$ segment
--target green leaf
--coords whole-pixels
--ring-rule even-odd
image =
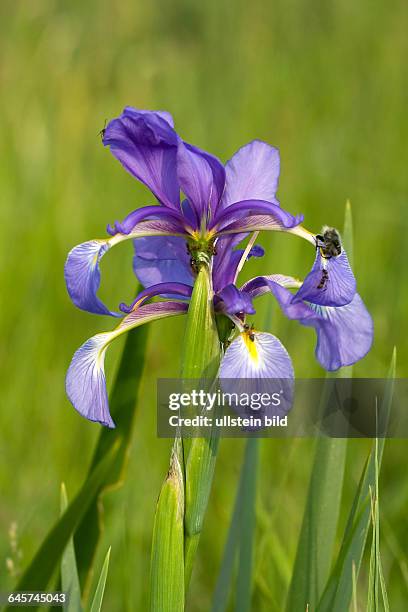
[[[101,534],[101,516],[102,506],[101,497],[107,491],[121,486],[123,481],[128,459],[137,405],[137,397],[143,372],[145,350],[148,331],[147,326],[145,325],[128,332],[114,385],[110,395],[110,412],[116,425],[116,429],[101,428],[99,436],[88,473],[90,475],[100,460],[115,443],[119,445],[117,456],[112,468],[96,493],[93,500],[75,532],[74,540],[76,543],[78,570],[85,600],[87,598],[92,578],[94,560]]]
[[[153,534],[150,582],[150,612],[182,612],[184,608],[184,528],[183,524],[184,508],[184,487],[182,467],[179,460],[180,452],[180,440],[176,439],[172,452],[169,471],[162,487],[158,501],[156,510]]]
[[[301,529],[294,568],[287,605],[287,610],[305,610],[308,604],[310,609],[314,609],[327,581],[331,563],[340,507],[347,445],[347,439],[319,437],[316,441],[314,460],[304,516]]]
[[[87,511],[102,483],[106,481],[116,460],[119,444],[115,444],[97,465],[90,476],[85,482],[64,513],[48,534],[33,559],[16,586],[14,591],[45,591],[57,567],[63,552],[72,534]]]
[[[64,608],[68,612],[80,612],[82,611],[80,586],[77,568],[73,539],[71,536],[63,553],[61,561],[61,589],[68,594],[68,602]],[[61,513],[63,514],[66,510],[68,506],[68,502],[65,484],[61,483]]]
[[[236,557],[239,551],[239,559],[238,578],[236,592],[236,611],[250,610],[250,605],[252,582],[252,557],[255,522],[255,512],[256,480],[258,460],[258,448],[259,440],[255,438],[248,438],[241,470],[240,478],[223,557],[213,599],[212,612],[223,612],[227,609],[228,599],[232,584],[233,573]]]
[[[106,555],[100,575],[98,581],[95,593],[90,608],[90,612],[100,612],[104,595],[105,588],[109,565],[110,556],[111,548],[109,548]]]
[[[183,380],[204,378],[211,381],[216,377],[218,371],[220,358],[220,344],[213,311],[211,277],[208,269],[202,265],[196,279],[188,312],[183,355],[182,374]],[[185,574],[186,590],[190,580],[195,556],[211,489],[219,441],[218,432],[214,429],[210,438],[194,438],[191,443],[185,470],[186,488],[185,531]]]
[[[235,608],[237,612],[249,612],[251,607],[253,548],[255,525],[256,479],[257,481],[258,449],[259,439],[250,437],[247,441],[242,473],[242,484],[240,488],[240,492],[242,496],[241,513],[241,521],[238,574],[237,583]]]
[[[385,441],[385,437],[376,441],[364,468],[347,523],[340,551],[324,592],[317,608],[317,612],[343,612],[348,609],[351,601],[353,585],[353,565],[355,569],[355,580],[357,580],[366,543],[370,521],[370,487],[375,489],[376,475],[380,469]],[[396,352],[394,348],[394,350],[388,375],[388,381],[381,405],[380,412],[387,421],[390,411],[393,393],[396,361]]]

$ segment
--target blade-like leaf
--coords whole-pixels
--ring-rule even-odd
[[[250,437],[247,441],[243,466],[242,477],[242,485],[240,489],[242,495],[241,514],[241,522],[239,556],[239,560],[235,606],[236,612],[249,612],[251,608],[253,545],[255,526],[255,512],[256,490],[258,455],[258,449],[259,439]]]
[[[238,578],[236,592],[236,610],[242,612],[250,609],[250,604],[252,581],[252,562],[253,540],[255,524],[255,513],[256,479],[258,459],[258,449],[259,439],[250,437],[247,442],[234,506],[220,570],[214,594],[212,612],[223,612],[227,609],[228,599],[232,584],[233,573],[236,557],[239,551],[239,559]]]
[[[102,568],[98,581],[95,593],[90,608],[90,612],[100,612],[102,605],[109,565],[110,556],[111,548],[109,548],[106,555]]]
[[[40,591],[45,590],[57,568],[63,552],[72,534],[84,515],[87,511],[102,483],[106,481],[115,463],[119,445],[115,444],[95,468],[90,476],[85,482],[62,516],[48,534],[28,567],[16,586],[14,591],[27,591],[31,590]]]
[[[182,467],[179,460],[181,450],[176,447],[180,445],[180,440],[176,438],[171,457],[170,468],[161,490],[157,505],[153,533],[150,584],[150,612],[182,612],[184,608],[184,528],[183,524],[184,508],[184,487]]]
[[[375,488],[376,476],[376,460],[377,462],[377,472],[380,468],[386,438],[378,439],[378,446],[374,445],[363,471],[346,527],[338,557],[322,597],[317,608],[317,612],[343,612],[348,609],[351,601],[353,585],[353,563],[355,567],[355,576],[357,581],[362,558],[366,543],[370,521],[370,487]],[[381,404],[380,413],[384,423],[388,423],[388,416],[390,412],[393,393],[396,362],[396,353],[394,349],[388,376],[388,381]]]
[[[93,564],[101,532],[101,497],[106,490],[115,488],[121,485],[126,467],[136,411],[136,404],[140,381],[143,373],[144,357],[148,331],[146,324],[129,332],[126,339],[117,375],[110,396],[110,410],[116,425],[114,430],[102,428],[97,443],[89,470],[89,475],[101,459],[115,443],[120,443],[115,463],[92,501],[87,512],[76,530],[74,539],[76,543],[78,570],[85,600],[87,597],[92,577]]]
[[[71,536],[63,553],[61,561],[61,585],[62,591],[68,593],[68,602],[64,609],[68,612],[82,612],[81,595],[74,545],[72,537]],[[66,510],[68,506],[68,502],[66,488],[64,482],[61,485],[61,513],[63,514]]]

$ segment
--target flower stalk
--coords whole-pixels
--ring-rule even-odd
[[[190,379],[205,379],[205,385],[212,381],[217,375],[221,355],[219,338],[212,303],[213,294],[210,270],[206,265],[202,265],[199,269],[195,283],[188,313],[182,367],[182,378],[188,386]],[[186,502],[184,523],[185,533],[184,553],[185,557],[185,587],[187,591],[190,580],[196,552],[210,493],[215,466],[219,439],[215,431],[210,438],[194,438],[191,443],[185,469],[186,491]]]

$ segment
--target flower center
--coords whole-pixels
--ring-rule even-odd
[[[190,261],[191,267],[194,273],[198,273],[199,269],[204,265],[209,267],[213,256],[216,255],[215,238],[210,238],[201,236],[197,236],[196,238],[187,240],[187,249],[190,256]]]

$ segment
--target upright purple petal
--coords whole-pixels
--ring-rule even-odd
[[[245,314],[255,314],[255,310],[253,306],[252,301],[248,293],[242,292],[234,284],[230,284],[226,286],[214,296],[214,303],[216,311],[219,312],[232,315]]]
[[[163,114],[150,111],[139,111],[128,106],[121,116],[111,121],[107,126],[104,133],[103,142],[105,146],[109,146],[112,153],[129,172],[147,186],[163,205],[179,210],[179,187],[177,179],[176,167],[177,147],[179,139],[176,133]]]
[[[177,174],[180,187],[182,191],[188,199],[191,206],[196,214],[200,224],[202,219],[206,220],[210,209],[210,204],[213,191],[213,174],[210,166],[207,160],[190,146],[179,141],[177,152]]]
[[[102,314],[114,316],[120,316],[122,315],[109,310],[97,296],[97,292],[100,285],[100,273],[99,262],[102,257],[110,247],[109,240],[91,240],[73,248],[68,255],[65,265],[64,271],[66,284],[69,295],[74,304],[79,308],[95,314]]]
[[[356,292],[356,283],[355,278],[349,264],[345,250],[338,256],[325,259],[318,250],[311,272],[306,277],[302,285],[296,295],[293,301],[298,301],[305,300],[311,303],[326,306],[342,306],[350,303]]]
[[[187,246],[184,238],[171,236],[159,237],[149,237],[139,238],[134,241],[135,253],[133,261],[135,274],[145,288],[164,282],[176,282],[186,284],[192,286],[194,281],[190,263],[190,256],[187,251]]]
[[[149,287],[140,292],[133,302],[128,306],[122,302],[119,307],[122,312],[129,313],[138,308],[146,301],[156,296],[166,297],[168,295],[174,296],[180,299],[186,298],[190,298],[192,293],[192,286],[180,283],[170,282],[163,283],[160,283]]]
[[[247,200],[264,200],[276,203],[275,197],[278,185],[280,166],[279,150],[260,140],[254,140],[238,150],[226,165],[226,183],[221,205],[222,209],[236,202]]]
[[[218,158],[199,148],[185,143],[185,145],[189,150],[202,156],[206,161],[210,167],[212,174],[212,187],[210,199],[210,208],[213,217],[215,216],[219,203],[223,195],[225,186],[226,177],[225,168]]]
[[[98,334],[85,342],[75,353],[68,370],[66,378],[66,391],[69,399],[77,411],[86,418],[111,428],[116,427],[110,415],[106,387],[104,364],[106,349],[115,338],[128,331],[140,325],[157,319],[184,314],[189,310],[187,304],[171,302],[161,302],[153,304],[144,305],[124,318],[116,329],[111,332]]]

